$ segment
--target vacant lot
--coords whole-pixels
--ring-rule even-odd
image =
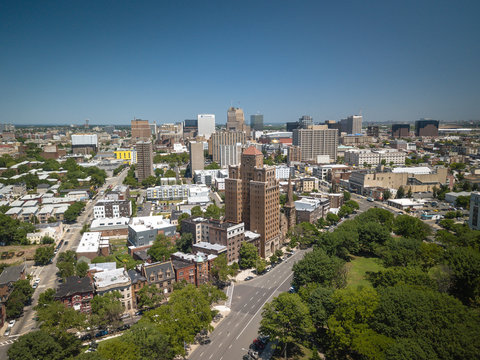
[[[348,271],[347,278],[347,286],[351,286],[355,287],[359,285],[367,286],[371,286],[370,282],[365,279],[366,271],[374,272],[383,269],[380,259],[373,257],[354,257],[352,261],[347,264]]]
[[[0,246],[0,254],[3,258],[0,259],[0,263],[4,263],[10,265],[18,264],[22,262],[26,257],[26,260],[33,260],[36,248],[40,245],[13,245],[11,246]],[[3,257],[4,252],[9,254],[14,253],[13,257],[9,256],[7,257]],[[25,254],[21,254],[22,251]]]

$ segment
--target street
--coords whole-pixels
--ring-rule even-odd
[[[57,253],[54,257],[51,264],[44,266],[34,266],[30,269],[27,268],[27,273],[31,273],[33,277],[38,277],[40,281],[32,297],[31,305],[25,307],[23,314],[16,322],[11,331],[11,336],[0,339],[0,359],[7,359],[7,352],[10,345],[20,336],[24,334],[37,329],[37,324],[34,318],[36,314],[34,308],[37,304],[39,295],[47,289],[51,288],[56,289],[58,285],[58,280],[56,275],[57,271],[56,265],[57,261]],[[75,250],[81,238],[80,231],[84,224],[91,224],[93,208],[96,200],[89,200],[82,213],[77,219],[75,224],[65,226],[65,230],[63,238],[64,244],[59,250],[59,253],[69,250]],[[124,169],[117,177],[108,178],[103,186],[98,189],[99,194],[111,185],[113,187],[122,183],[128,172]],[[69,233],[66,229],[70,229]]]
[[[231,312],[221,322],[210,335],[211,343],[207,345],[201,345],[187,358],[191,360],[211,359],[216,360],[241,359],[243,355],[247,353],[249,347],[252,342],[258,335],[258,331],[261,318],[261,311],[264,305],[281,292],[289,291],[293,273],[291,270],[294,262],[299,261],[307,250],[299,250],[292,256],[278,265],[269,272],[251,280],[234,285],[231,307]]]

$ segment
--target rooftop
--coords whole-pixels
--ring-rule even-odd
[[[171,226],[171,224],[169,220],[163,218],[163,216],[148,216],[144,217],[135,217],[130,220],[129,227],[133,229],[133,230],[137,232],[155,229],[159,229]]]
[[[78,253],[84,253],[97,252],[100,246],[101,234],[98,232],[85,232],[82,236],[82,237],[76,251]]]
[[[248,147],[243,153],[243,155],[263,155],[263,153],[256,148],[256,147],[252,145],[253,146]]]
[[[97,289],[99,288],[103,288],[114,285],[121,285],[130,284],[130,278],[124,268],[118,268],[120,269],[109,270],[98,272],[94,274],[95,285]]]
[[[12,266],[6,267],[0,275],[0,285],[6,284],[17,281],[21,278],[21,274],[25,271],[25,266],[23,265],[20,265],[16,266]]]
[[[75,294],[82,293],[86,293],[93,292],[94,288],[89,277],[83,277],[81,278],[76,276],[72,276],[67,278],[65,282],[60,284],[57,291],[55,298],[61,298],[68,297]]]
[[[219,252],[226,251],[227,249],[227,247],[219,244],[211,244],[207,242],[199,242],[195,244],[192,245],[196,248],[215,251]]]

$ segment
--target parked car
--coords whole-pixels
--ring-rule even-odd
[[[130,325],[129,324],[125,324],[117,328],[118,331],[122,331],[126,330],[130,328]]]
[[[10,334],[10,328],[7,328],[5,332],[4,331],[4,336],[9,336]]]
[[[199,341],[200,345],[205,345],[210,343],[212,341],[207,337],[205,338],[203,338]]]
[[[15,324],[16,322],[16,320],[14,319],[12,320],[10,320],[8,324],[8,327],[12,328]]]
[[[368,196],[367,201],[372,202],[374,201],[374,199],[370,197],[369,198]]]
[[[32,287],[34,290],[38,287],[38,283],[34,283],[32,286]]]
[[[108,331],[106,330],[101,330],[95,334],[95,336],[96,338],[104,336],[108,334]]]
[[[80,337],[82,338],[79,338],[83,341],[91,340],[92,339],[92,335],[90,334],[86,334]]]
[[[245,279],[245,281],[248,281],[253,279],[253,277],[251,276],[247,276]]]

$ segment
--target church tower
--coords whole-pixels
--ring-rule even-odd
[[[284,206],[284,212],[287,219],[288,228],[289,230],[295,226],[296,224],[296,211],[294,202],[293,197],[293,187],[291,181],[291,175],[290,175],[288,184],[287,201],[285,205]]]

